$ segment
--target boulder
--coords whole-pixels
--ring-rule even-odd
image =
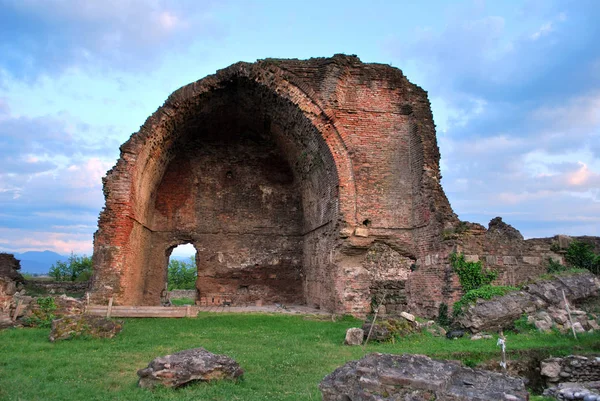
[[[171,387],[176,388],[191,382],[198,381],[210,381],[226,379],[234,380],[239,378],[243,375],[243,371],[235,360],[225,355],[214,354],[203,348],[195,348],[156,358],[150,362],[147,368],[138,370],[137,374],[140,378],[138,382],[139,386],[145,388],[152,388],[158,386]]]
[[[363,341],[364,337],[365,334],[363,329],[359,328],[349,328],[346,333],[345,340],[344,344],[349,345],[361,345]]]
[[[366,322],[362,327],[366,337],[371,332],[369,339],[370,340],[382,342],[389,341],[396,337],[402,337],[410,334],[417,330],[417,326],[416,322],[411,322],[405,319],[400,319],[389,318],[378,321],[373,325],[373,329],[371,330],[372,322]]]
[[[122,329],[123,325],[123,321],[107,319],[99,316],[81,315],[72,315],[57,319],[52,321],[52,326],[49,338],[50,342],[69,339],[83,335],[98,338],[112,338],[118,334]]]
[[[474,333],[482,331],[493,331],[511,328],[515,320],[519,319],[524,314],[533,314],[539,310],[547,308],[549,312],[543,312],[533,318],[532,322],[541,330],[547,330],[552,327],[554,321],[559,324],[565,324],[566,311],[562,311],[563,298],[562,296],[563,290],[570,303],[598,296],[600,289],[600,280],[591,273],[584,273],[556,275],[551,279],[529,284],[519,291],[513,291],[503,296],[499,296],[488,300],[479,299],[476,303],[466,306],[457,320],[458,324]],[[587,319],[583,322],[585,312],[583,312],[581,325],[586,327]]]
[[[407,400],[412,401],[434,399],[440,401],[448,400],[461,401],[473,400],[488,401],[509,400],[524,401],[529,398],[522,379],[510,377],[505,374],[464,367],[459,362],[434,360],[424,355],[395,355],[374,353],[368,355],[357,361],[349,362],[324,378],[319,387],[322,393],[323,401],[338,401],[342,400],[363,401]]]

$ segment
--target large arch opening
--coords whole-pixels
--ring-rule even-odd
[[[292,303],[331,308],[331,294],[334,290],[330,257],[338,213],[338,177],[335,162],[322,134],[296,104],[248,78],[234,77],[215,89],[188,100],[177,119],[168,128],[168,147],[162,150],[164,168],[147,172],[153,176],[142,223],[147,229],[140,233],[144,304],[159,304],[160,286],[165,274],[164,256],[168,250],[181,243],[192,243],[197,252],[196,259],[198,270],[197,288],[201,302],[208,304]]]

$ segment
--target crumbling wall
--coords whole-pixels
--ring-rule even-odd
[[[524,240],[519,232],[497,218],[487,227],[458,221],[440,185],[439,152],[427,92],[408,81],[401,71],[388,65],[362,63],[355,55],[305,60],[266,59],[251,63],[237,63],[176,91],[121,148],[121,157],[104,179],[105,204],[94,239],[94,276],[92,282],[92,301],[105,302],[113,296],[116,304],[158,304],[167,279],[166,268],[171,250],[179,244],[190,243],[195,246],[200,299],[234,303],[265,302],[302,303],[340,313],[365,314],[386,295],[385,307],[395,314],[405,309],[421,315],[435,316],[441,303],[451,304],[463,294],[447,257],[456,251],[499,272],[498,284],[516,285],[545,272],[548,257],[561,262],[560,238]],[[600,240],[588,239],[598,250]]]
[[[19,260],[15,258],[13,254],[5,253],[0,253],[0,328],[11,326],[10,312],[13,296],[17,291],[20,284],[24,283],[24,279],[19,272],[20,268],[21,268]]]
[[[590,355],[586,356],[576,355],[570,355],[562,358],[556,357],[543,360],[540,365],[541,374],[546,382],[547,386],[554,385],[565,382],[600,382],[600,355]]]
[[[241,62],[174,92],[167,101],[121,149],[121,158],[104,180],[105,204],[94,243],[93,301],[104,302],[113,295],[117,304],[157,304],[165,284],[167,259],[173,246],[191,242],[197,250],[198,292],[246,302],[254,300],[299,302],[342,313],[364,314],[369,311],[373,295],[384,288],[395,294],[389,298],[402,308],[409,303],[402,289],[410,280],[412,264],[436,249],[444,225],[457,221],[439,184],[439,154],[427,93],[409,82],[399,69],[379,64],[363,64],[357,57],[338,55],[328,59],[292,60],[264,60],[251,64]],[[399,273],[376,279],[372,269]]]

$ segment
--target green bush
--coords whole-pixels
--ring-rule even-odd
[[[564,272],[568,270],[568,268],[560,263],[551,258],[548,258],[548,263],[547,272],[552,274],[553,273],[557,273]]]
[[[473,303],[478,299],[490,299],[496,296],[501,296],[506,294],[509,292],[519,290],[515,287],[509,286],[500,286],[486,285],[479,288],[471,290],[465,293],[461,299],[454,304],[453,309],[454,317],[462,313],[464,307],[471,303]]]
[[[597,275],[600,274],[600,255],[595,254],[591,245],[577,240],[573,240],[567,249],[565,257],[568,264],[573,267],[586,269]]]
[[[58,261],[52,265],[49,274],[51,277],[57,281],[86,281],[90,279],[93,271],[92,264],[92,258],[85,255],[80,256],[72,252],[67,261],[66,262]]]
[[[196,289],[195,285],[197,276],[197,269],[194,256],[192,256],[188,262],[172,259],[169,261],[168,272],[168,290],[181,289]]]
[[[454,271],[458,274],[462,289],[466,292],[476,289],[489,284],[497,278],[497,272],[490,270],[484,270],[481,261],[475,262],[467,262],[463,254],[458,254],[454,252],[450,256],[450,261]]]
[[[34,327],[38,327],[47,328],[51,327],[52,322],[56,317],[54,313],[57,308],[57,306],[53,297],[49,296],[50,297],[43,297],[37,298],[36,302],[38,307],[33,309],[32,315],[24,319],[25,325]]]

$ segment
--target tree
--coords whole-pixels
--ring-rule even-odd
[[[194,256],[191,256],[189,262],[182,261],[174,259],[170,259],[168,269],[168,290],[179,289],[194,289],[197,276],[197,269]]]
[[[92,258],[86,255],[80,256],[72,252],[67,261],[58,261],[50,267],[49,275],[57,281],[86,281],[90,279],[93,271],[92,266]]]

